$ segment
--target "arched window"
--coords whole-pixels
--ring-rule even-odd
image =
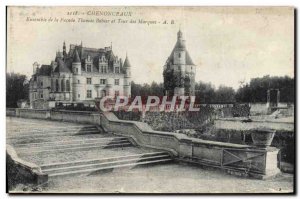
[[[70,91],[70,81],[68,80],[66,80],[66,91]]]
[[[57,78],[56,80],[56,92],[60,91],[59,90],[59,82]]]
[[[61,90],[62,92],[65,91],[65,86],[63,78],[61,81]]]

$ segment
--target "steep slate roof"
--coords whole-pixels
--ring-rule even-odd
[[[71,71],[66,65],[64,61],[62,59],[58,59],[57,61],[58,63],[56,68],[55,68],[54,72],[61,72],[70,73]]]
[[[79,55],[77,50],[75,50],[74,57],[73,58],[73,62],[77,62],[75,63],[81,62]]]
[[[45,76],[50,76],[51,74],[52,66],[50,65],[42,65],[37,72],[38,75]]]
[[[116,59],[120,61],[120,71],[123,71],[122,62],[118,57],[114,55],[112,50],[111,47],[99,48],[101,49],[94,48],[90,48],[82,47],[82,45],[77,45],[71,44],[70,47],[68,54],[65,57],[60,51],[56,52],[55,62],[57,62],[57,65],[53,72],[60,72],[71,73],[72,69],[72,63],[75,62],[81,62],[82,71],[85,71],[85,60],[89,55],[90,57],[93,69],[94,72],[99,71],[99,59],[103,56],[104,56],[108,63],[108,72],[113,72],[113,65]],[[37,74],[51,75],[52,66],[50,65],[43,65],[40,69]]]

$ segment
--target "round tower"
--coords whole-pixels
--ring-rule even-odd
[[[78,101],[83,100],[84,98],[84,92],[80,76],[81,74],[81,62],[77,49],[75,49],[74,56],[73,55],[72,69],[73,77],[71,87],[73,86],[73,100]]]
[[[127,55],[126,53],[126,58],[123,65],[123,68],[125,72],[124,79],[124,90],[123,95],[129,97],[131,96],[131,66]]]
[[[81,61],[77,50],[75,50],[75,51],[72,64],[72,72],[76,75],[81,75]]]

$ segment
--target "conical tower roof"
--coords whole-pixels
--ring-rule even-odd
[[[74,54],[73,61],[73,62],[77,63],[81,62],[77,49],[76,49]]]
[[[126,54],[126,58],[123,65],[123,68],[130,68],[131,66],[130,62],[129,61],[128,57]]]

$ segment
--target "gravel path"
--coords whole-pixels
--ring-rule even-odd
[[[284,193],[293,191],[293,179],[291,175],[279,176],[275,179],[265,180],[260,180],[243,178],[230,175],[218,170],[211,169],[211,170],[199,168],[195,166],[173,163],[175,164],[158,165],[156,166],[137,168],[130,170],[115,170],[111,173],[91,176],[86,176],[68,177],[61,179],[57,178],[50,181],[44,192],[62,192],[77,193],[81,192],[88,193]],[[80,183],[78,183],[78,179],[80,179]]]

